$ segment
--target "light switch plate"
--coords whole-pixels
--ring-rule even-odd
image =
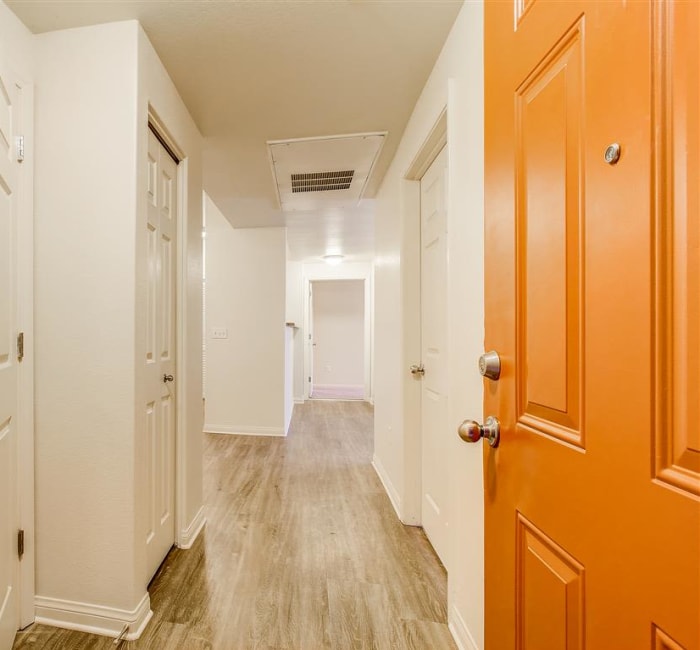
[[[227,328],[216,327],[211,329],[212,335],[212,339],[228,339],[228,332]]]

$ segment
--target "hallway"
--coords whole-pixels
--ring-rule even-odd
[[[446,624],[446,577],[421,529],[401,525],[371,465],[373,411],[366,403],[318,401],[296,406],[288,438],[206,435],[204,469],[207,527],[190,551],[173,550],[149,587],[154,616],[139,641],[121,644],[122,650],[149,648],[163,650],[246,650],[250,648],[313,650],[328,648],[445,650],[455,648]],[[13,650],[40,648],[44,650],[107,650],[114,647],[112,639],[36,625],[18,635]]]

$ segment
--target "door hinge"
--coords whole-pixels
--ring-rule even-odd
[[[17,162],[23,162],[25,158],[25,145],[24,136],[16,136],[15,140],[16,146],[16,152]]]
[[[25,534],[23,529],[18,530],[17,543],[17,547],[18,555],[20,559],[23,557],[25,548]]]
[[[309,375],[308,380],[309,384],[311,382],[311,378]]]
[[[17,338],[17,360],[21,362],[24,357],[24,333],[19,331]]]

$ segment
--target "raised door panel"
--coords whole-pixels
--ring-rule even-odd
[[[517,548],[516,553],[516,604],[517,650],[583,650],[585,625],[584,567],[555,542],[518,512],[516,527]]]
[[[652,637],[652,650],[686,650],[660,628],[653,624]]]
[[[575,24],[537,65],[516,91],[516,254],[518,267],[516,300],[517,356],[517,395],[519,423],[539,433],[580,446],[584,445],[581,422],[582,406],[582,317],[581,310],[583,198],[581,155],[583,83],[582,54],[584,34],[581,21]]]
[[[656,179],[657,288],[656,297],[657,330],[656,351],[656,428],[652,461],[657,479],[694,496],[700,496],[700,352],[700,183],[700,75],[697,63],[700,59],[700,4],[660,2],[655,5],[654,66],[655,85]]]
[[[156,527],[155,523],[156,519],[157,503],[157,469],[156,465],[157,453],[157,433],[158,427],[156,410],[153,402],[146,404],[146,444],[144,447],[146,455],[144,463],[148,472],[148,527],[146,533],[146,542],[147,546],[151,544],[156,534]]]
[[[175,322],[175,269],[174,265],[175,255],[174,243],[176,235],[177,199],[176,185],[177,165],[161,145],[159,161],[160,191],[159,203],[160,249],[160,263],[161,267],[160,280],[160,306],[159,311],[161,319],[160,346],[161,362],[174,362]],[[171,372],[173,367],[169,366]]]
[[[173,492],[174,442],[173,436],[174,424],[172,407],[173,399],[168,395],[161,399],[160,416],[160,424],[157,453],[159,483],[157,487],[157,493],[159,525],[163,527],[173,523],[173,512],[174,496]]]

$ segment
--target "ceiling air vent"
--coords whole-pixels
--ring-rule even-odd
[[[377,132],[285,140],[267,141],[268,153],[280,208],[284,211],[313,211],[357,207],[363,196],[376,161],[379,155],[386,136],[386,132]]]
[[[354,170],[348,170],[344,171],[304,173],[291,174],[292,188],[292,193],[324,191],[341,190],[349,189],[354,175]]]

